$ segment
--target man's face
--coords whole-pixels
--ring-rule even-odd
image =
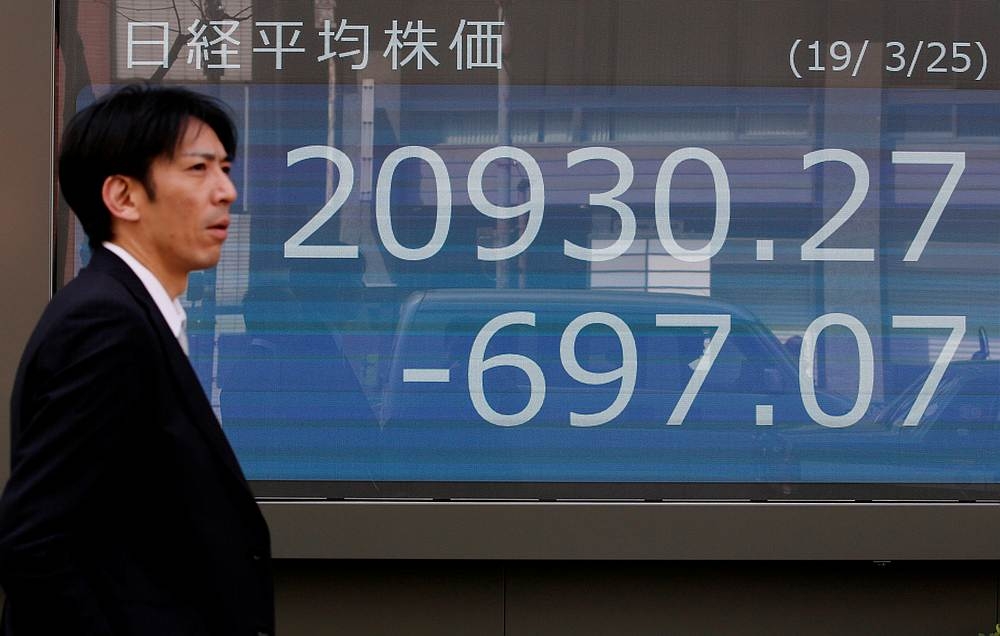
[[[169,289],[178,281],[182,290],[189,272],[215,266],[219,259],[229,223],[229,209],[238,194],[229,176],[230,159],[214,131],[199,120],[191,119],[172,157],[160,156],[152,162],[149,174],[152,192],[144,192],[141,198],[141,231],[142,249],[148,260],[147,265]]]

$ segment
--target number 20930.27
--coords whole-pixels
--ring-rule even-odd
[[[445,244],[451,223],[452,197],[448,168],[443,158],[429,147],[405,146],[392,151],[383,161],[375,187],[375,212],[378,235],[387,252],[404,261],[419,261],[433,258]],[[658,238],[667,253],[680,261],[695,262],[707,260],[722,251],[729,232],[731,213],[731,194],[728,174],[720,157],[705,148],[689,147],[673,150],[660,165],[655,184],[654,209]],[[529,249],[541,229],[545,205],[545,184],[539,164],[529,152],[509,145],[484,150],[472,163],[467,178],[467,192],[472,205],[485,216],[501,220],[525,217],[520,235],[507,246],[477,246],[477,258],[483,261],[500,261],[516,257]],[[589,161],[603,161],[614,165],[619,179],[613,189],[587,195],[588,205],[612,209],[620,218],[620,235],[609,245],[595,248],[564,241],[563,252],[567,257],[592,262],[612,260],[626,253],[635,239],[637,226],[634,210],[620,198],[634,182],[634,164],[624,152],[611,147],[585,147],[567,153],[567,168]],[[803,156],[803,170],[828,162],[845,164],[853,175],[853,191],[835,214],[800,246],[802,261],[875,261],[875,249],[863,247],[825,247],[821,245],[848,221],[862,205],[870,189],[870,171],[862,157],[848,150],[831,148],[812,151]],[[359,246],[306,244],[307,240],[334,216],[348,200],[354,183],[354,165],[343,151],[323,144],[296,148],[287,153],[288,167],[309,159],[323,159],[333,163],[339,172],[337,186],[327,203],[283,244],[285,258],[338,259],[359,258]],[[436,212],[432,236],[423,246],[405,247],[398,239],[392,226],[390,205],[393,177],[399,165],[405,160],[421,160],[431,168],[436,188]],[[700,248],[683,247],[676,239],[671,225],[671,188],[677,166],[686,161],[702,162],[711,173],[715,194],[715,216],[712,234]],[[965,152],[893,151],[892,162],[898,165],[941,165],[950,167],[905,255],[903,261],[919,261],[966,167]],[[482,186],[487,167],[495,161],[518,161],[527,177],[527,200],[516,205],[502,206],[489,201]]]

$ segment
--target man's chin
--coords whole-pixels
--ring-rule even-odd
[[[221,248],[213,253],[206,254],[201,258],[199,259],[192,271],[197,271],[210,269],[215,267],[218,263],[221,257]]]

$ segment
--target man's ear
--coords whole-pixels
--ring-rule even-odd
[[[139,220],[140,216],[137,204],[137,195],[141,194],[142,185],[134,178],[121,175],[111,175],[105,179],[102,188],[102,198],[105,205],[110,212],[113,218],[131,222]]]

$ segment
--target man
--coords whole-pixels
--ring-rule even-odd
[[[186,355],[185,314],[177,299],[186,287],[188,272],[216,265],[229,225],[229,209],[237,194],[228,174],[236,143],[234,124],[214,101],[182,89],[132,86],[111,95],[80,112],[67,126],[59,163],[61,190],[86,231],[93,253],[89,264],[51,300],[28,344],[17,373],[12,400],[12,472],[0,503],[0,582],[7,596],[2,628],[6,636],[61,635],[215,636],[272,634],[274,624],[268,529]]]

